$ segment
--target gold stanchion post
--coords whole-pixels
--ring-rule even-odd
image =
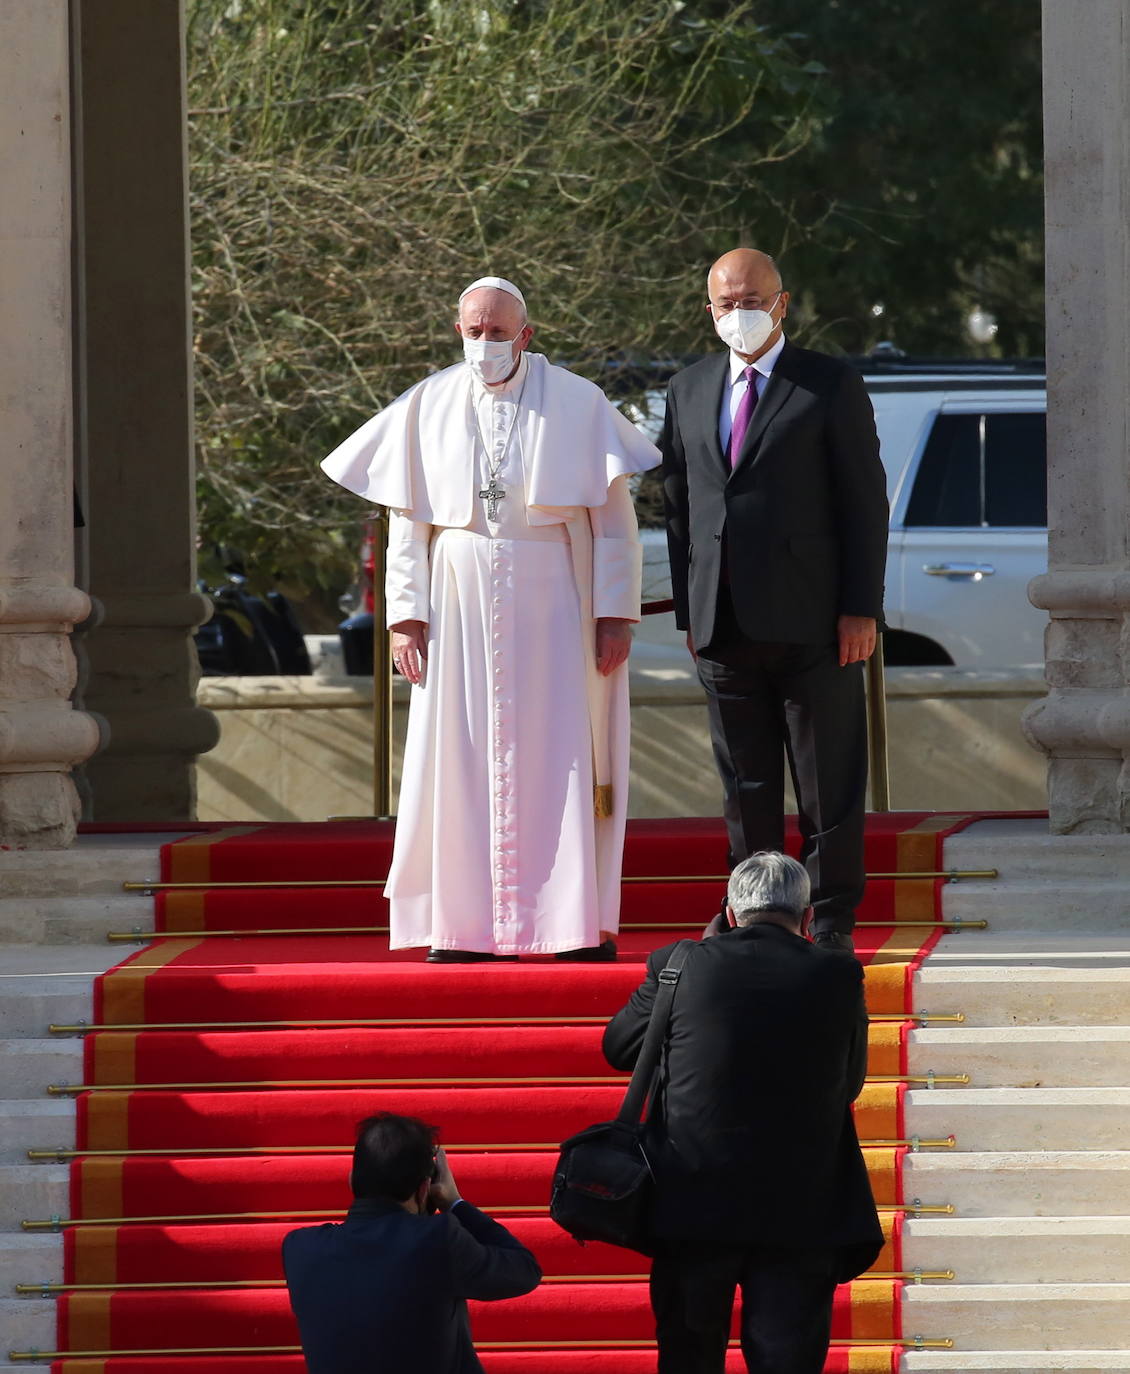
[[[373,664],[373,799],[374,815],[381,820],[392,816],[392,707],[393,670],[386,621],[385,575],[387,558],[388,514],[384,507],[378,507],[378,513],[372,517],[374,550],[373,599],[374,603]]]
[[[883,635],[878,634],[874,653],[866,662],[866,689],[871,809],[876,812],[890,811],[890,794]]]

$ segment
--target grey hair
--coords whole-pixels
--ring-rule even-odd
[[[747,925],[756,913],[773,910],[791,915],[799,922],[810,903],[810,880],[804,867],[791,857],[774,851],[762,851],[752,855],[735,867],[729,879],[727,900],[738,925]]]

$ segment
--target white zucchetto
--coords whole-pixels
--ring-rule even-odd
[[[463,290],[458,298],[460,303],[471,291],[484,288],[491,288],[503,291],[517,299],[525,311],[526,303],[522,293],[517,286],[508,280],[497,276],[484,276],[475,280]]]

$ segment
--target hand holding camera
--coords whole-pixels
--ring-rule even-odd
[[[459,1200],[459,1194],[444,1150],[440,1147],[436,1152],[432,1182],[428,1196],[429,1205],[437,1210],[446,1210]]]

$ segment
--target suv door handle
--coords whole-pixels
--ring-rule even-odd
[[[994,574],[996,569],[993,565],[981,563],[968,563],[949,562],[940,564],[923,564],[923,572],[932,576],[939,576],[955,579],[965,578],[974,581],[979,581],[983,578]]]

